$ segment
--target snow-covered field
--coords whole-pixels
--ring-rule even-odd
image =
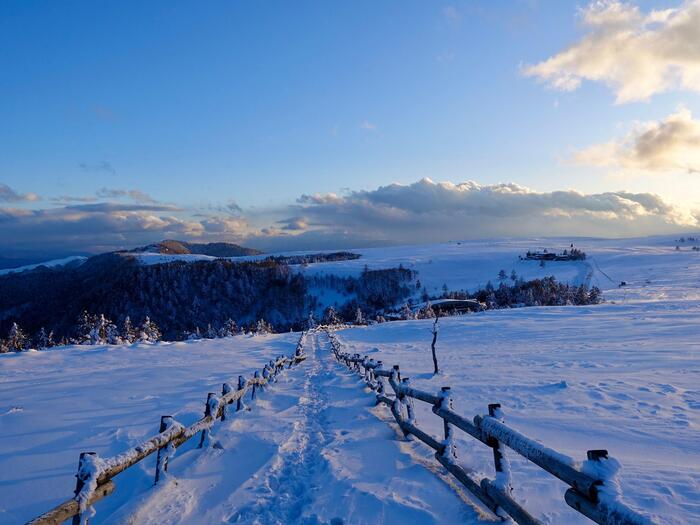
[[[416,386],[435,391],[445,384],[453,387],[456,410],[468,417],[485,412],[487,403],[501,402],[508,424],[576,459],[583,459],[587,449],[605,448],[622,462],[621,481],[626,501],[633,507],[657,515],[659,524],[697,524],[700,506],[700,254],[667,238],[617,241],[578,240],[575,244],[590,254],[586,263],[548,263],[543,272],[535,263],[518,261],[517,254],[541,247],[564,249],[564,241],[486,241],[438,246],[364,250],[361,260],[309,265],[304,271],[359,272],[363,267],[410,266],[418,270],[421,281],[430,286],[470,287],[495,279],[499,269],[589,280],[603,288],[607,303],[598,306],[533,308],[484,312],[442,320],[437,350],[444,373],[431,376],[430,321],[408,321],[342,330],[337,335],[347,348],[398,365]],[[153,457],[116,478],[117,492],[98,505],[94,523],[257,523],[351,523],[482,523],[473,504],[444,477],[424,445],[401,440],[385,407],[374,408],[360,381],[332,360],[324,334],[309,338],[307,362],[289,371],[247,411],[216,427],[213,433],[223,448],[199,451],[188,445],[180,449],[170,468],[170,482],[152,489]],[[78,452],[92,450],[107,456],[121,451],[156,431],[160,415],[171,414],[185,424],[201,416],[207,391],[220,391],[221,383],[258,368],[273,355],[292,352],[299,334],[123,347],[78,347],[0,356],[0,523],[21,523],[72,494]],[[563,503],[564,485],[513,455],[515,496],[546,524],[590,523]],[[460,435],[458,455],[462,465],[493,476],[490,450]],[[441,421],[419,403],[418,424],[436,436],[442,433]]]
[[[40,267],[58,267],[65,266],[69,264],[73,264],[78,265],[88,259],[84,256],[70,256],[65,258],[50,260],[45,262],[6,269],[0,269],[0,275],[4,275],[14,273],[19,273],[36,269]]]

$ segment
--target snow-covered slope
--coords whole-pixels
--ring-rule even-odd
[[[397,364],[416,386],[436,391],[443,385],[453,386],[456,410],[468,417],[485,412],[487,403],[500,402],[510,425],[579,460],[588,449],[605,448],[622,462],[621,481],[626,500],[635,507],[661,516],[658,523],[684,525],[696,524],[700,504],[700,254],[685,246],[677,252],[672,238],[619,241],[577,241],[588,254],[586,278],[604,288],[607,302],[599,306],[532,308],[483,312],[442,320],[437,351],[444,373],[431,376],[430,321],[397,322],[343,330],[337,334],[349,349]],[[395,431],[386,409],[375,407],[358,380],[332,361],[322,335],[310,342],[310,360],[287,373],[261,397],[254,408],[213,431],[224,450],[181,449],[171,465],[171,483],[152,490],[153,461],[148,460],[117,478],[117,492],[99,505],[94,523],[250,523],[259,515],[261,523],[327,523],[335,517],[350,523],[479,523],[475,507],[438,476],[441,472],[420,442],[405,443]],[[48,351],[0,355],[0,523],[20,523],[72,494],[78,452],[90,449],[107,456],[121,451],[156,431],[159,416],[169,414],[187,424],[201,415],[207,391],[220,391],[222,382],[250,372],[274,355],[292,351],[298,333],[154,345],[56,348]],[[464,243],[435,247],[365,250],[361,260],[310,265],[302,271],[361,271],[364,265],[416,265],[423,281],[433,268],[435,287],[457,272],[459,287],[497,277],[499,269],[540,272],[537,263],[518,269],[517,254],[540,247],[563,248],[567,244],[481,241],[466,249]],[[565,486],[512,456],[517,498],[546,523],[588,524],[562,502]],[[458,457],[465,466],[493,475],[490,450],[461,436]],[[441,421],[419,404],[418,423],[438,437],[442,433]],[[572,279],[585,274],[580,268],[570,268]],[[564,263],[547,263],[546,270]]]
[[[366,266],[371,269],[393,268],[402,265],[418,272],[418,279],[431,295],[440,295],[444,284],[451,290],[465,289],[473,291],[484,287],[487,282],[498,283],[498,272],[502,269],[509,275],[514,271],[526,280],[553,275],[560,281],[575,284],[585,283],[595,285],[604,290],[615,290],[622,280],[632,284],[663,278],[664,270],[658,267],[659,262],[671,269],[700,260],[700,253],[691,249],[696,243],[680,243],[681,250],[676,251],[675,246],[679,244],[673,235],[637,239],[590,239],[544,238],[477,240],[439,244],[356,249],[351,251],[361,255],[359,259],[296,265],[297,270],[309,275],[320,274],[347,275],[358,276]],[[538,261],[520,259],[528,250],[558,252],[569,248],[572,242],[589,255],[586,261],[548,262],[542,268]],[[180,255],[146,253],[137,255],[141,264],[158,264],[177,261],[214,260],[214,258],[202,255]],[[320,252],[279,252],[281,253],[231,258],[236,261],[257,260],[274,255],[301,255]],[[683,276],[675,272],[675,278]]]
[[[40,267],[56,267],[65,266],[72,263],[75,264],[80,264],[88,258],[84,256],[70,256],[61,259],[57,259],[35,264],[22,266],[20,267],[5,269],[0,270],[0,275],[4,275],[12,273],[19,273],[25,271],[33,270]]]

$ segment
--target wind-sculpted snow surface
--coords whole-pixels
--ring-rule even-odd
[[[126,346],[78,346],[0,356],[0,523],[23,523],[63,501],[73,493],[79,452],[94,451],[102,458],[110,458],[131,450],[143,441],[157,433],[161,415],[171,415],[184,426],[202,418],[207,392],[220,392],[224,382],[234,383],[238,375],[251,376],[253,370],[277,355],[293,355],[299,333],[252,337],[242,336],[192,342],[137,344]],[[152,460],[147,460],[121,474],[115,479],[118,488],[113,495],[96,505],[97,515],[90,523],[99,523],[108,512],[133,496],[148,490],[153,482],[155,455]],[[177,451],[177,457],[198,444],[193,439]]]
[[[246,524],[402,524],[476,523],[477,511],[431,471],[416,463],[394,431],[381,420],[370,399],[361,394],[361,385],[357,378],[343,372],[332,359],[324,335],[309,336],[305,350],[309,357],[297,373],[283,375],[272,389],[257,400],[255,410],[234,416],[216,431],[214,439],[220,448],[203,451],[192,451],[178,458],[178,475],[171,473],[170,482],[123,507],[113,516],[117,522],[191,524],[227,523]]]
[[[400,322],[344,330],[337,333],[347,352],[382,360],[385,366],[400,364],[403,377],[409,377],[416,388],[437,393],[441,386],[451,386],[455,411],[467,417],[486,413],[488,403],[501,403],[506,424],[579,462],[584,460],[587,449],[606,449],[623,465],[609,486],[621,489],[624,502],[641,511],[655,515],[657,523],[694,525],[700,512],[700,343],[700,259],[688,251],[681,254],[660,249],[631,250],[625,258],[620,253],[607,259],[606,270],[628,281],[627,287],[604,290],[609,302],[598,306],[533,308],[491,311],[443,319],[436,349],[442,372],[433,377],[430,347],[432,320]],[[562,498],[565,487],[515,455],[511,454],[514,494],[535,515],[550,523],[584,524],[590,522],[567,507]],[[493,476],[492,452],[483,445],[457,433],[458,457],[463,466]],[[422,403],[416,403],[417,424],[435,436],[442,434],[442,422]],[[609,501],[614,502],[620,493],[613,489]]]
[[[694,525],[700,512],[700,254],[683,245],[677,252],[671,239],[635,241],[589,241],[576,243],[589,254],[584,267],[570,268],[573,274],[600,286],[608,302],[595,306],[495,310],[441,320],[436,350],[442,373],[433,377],[430,347],[432,320],[397,322],[337,331],[346,351],[382,360],[386,369],[397,363],[414,388],[437,393],[441,386],[451,386],[455,412],[468,417],[486,412],[488,403],[501,403],[505,423],[533,439],[581,463],[588,449],[607,449],[622,467],[608,478],[609,502],[618,499],[668,525]],[[155,456],[115,477],[116,492],[95,505],[94,523],[177,524],[243,523],[376,524],[482,523],[488,519],[442,470],[428,449],[417,440],[406,442],[385,407],[373,407],[373,396],[363,394],[363,381],[333,360],[324,333],[307,337],[308,360],[245,402],[253,410],[231,411],[225,422],[212,426],[209,449],[196,450],[196,438],[177,450],[164,482],[153,488]],[[0,356],[0,523],[23,523],[73,494],[79,452],[92,450],[105,459],[132,448],[157,431],[161,415],[171,415],[184,426],[201,418],[208,391],[219,393],[223,382],[232,384],[275,356],[292,354],[299,338],[298,333],[175,343],[70,347]],[[512,467],[514,497],[546,524],[584,525],[590,522],[563,503],[565,486],[505,448]],[[470,275],[497,275],[500,269],[510,270],[497,255],[488,270],[489,252],[484,241],[472,257],[480,263],[476,271],[464,263],[423,251],[407,267],[433,267],[437,287],[453,267],[462,283]],[[459,463],[479,476],[494,476],[492,451],[457,432],[454,439]],[[416,425],[440,439],[443,422],[423,403],[414,403]],[[355,272],[354,264],[379,268],[383,263],[365,250],[362,260],[333,263]],[[495,252],[514,251],[541,247],[540,244],[494,243]],[[312,263],[305,271],[322,271]]]

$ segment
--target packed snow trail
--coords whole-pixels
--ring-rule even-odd
[[[307,340],[307,361],[295,369],[287,371],[256,402],[252,410],[234,414],[230,420],[215,428],[212,440],[217,446],[207,450],[189,450],[174,459],[169,481],[128,502],[104,522],[151,524],[199,524],[222,523],[245,524],[393,524],[482,523],[476,510],[460,493],[429,469],[415,461],[411,448],[384,419],[388,417],[381,408],[374,409],[373,398],[363,392],[361,382],[332,359],[326,334],[310,334]]]

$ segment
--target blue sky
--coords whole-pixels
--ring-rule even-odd
[[[607,2],[597,12],[607,17],[602,31],[585,22],[586,3],[532,0],[509,2],[154,2],[61,2],[7,1],[0,4],[0,182],[16,195],[37,197],[5,199],[7,208],[55,213],[60,206],[135,200],[113,192],[137,191],[173,209],[138,210],[160,219],[166,214],[187,222],[210,216],[223,220],[222,207],[233,202],[240,208],[231,224],[203,233],[182,226],[182,231],[145,227],[154,236],[171,233],[204,238],[215,236],[242,239],[283,235],[275,224],[287,225],[285,237],[322,230],[352,236],[352,224],[331,224],[317,216],[295,231],[284,219],[306,217],[296,202],[303,194],[373,195],[376,189],[395,183],[410,185],[426,177],[438,182],[516,183],[538,193],[569,189],[589,195],[621,190],[660,196],[666,204],[694,212],[700,200],[700,181],[685,152],[684,162],[650,166],[620,154],[576,156],[577,152],[624,137],[640,123],[662,123],[682,107],[692,126],[700,109],[699,91],[693,80],[653,91],[651,96],[620,103],[615,77],[586,79],[574,90],[552,89],[546,73],[525,74],[525,69],[574,46],[590,33],[617,31],[613,14],[635,10],[645,16],[671,8],[685,16],[698,2]],[[144,237],[121,230],[117,244],[130,245]],[[631,20],[645,31],[658,31],[657,24]],[[85,237],[84,250],[99,248]],[[54,221],[51,226],[60,234],[63,222]],[[590,64],[577,64],[573,66],[588,72]],[[698,64],[690,60],[690,78]],[[41,233],[52,241],[50,227]],[[571,234],[588,232],[576,226]]]

